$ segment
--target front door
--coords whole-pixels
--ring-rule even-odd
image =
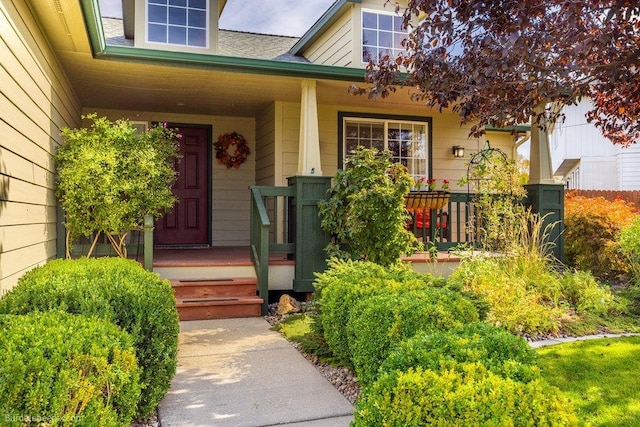
[[[178,173],[176,182],[173,188],[173,192],[178,200],[174,208],[162,218],[155,222],[154,243],[158,245],[205,245],[209,243],[209,169],[209,158],[210,152],[209,129],[198,127],[181,127],[177,128],[181,136],[179,143],[180,159],[175,166]]]

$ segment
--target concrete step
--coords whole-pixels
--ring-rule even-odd
[[[192,279],[172,280],[171,283],[174,290],[176,299],[212,298],[225,297],[252,297],[256,296],[257,286],[257,281],[255,277],[244,277],[242,278],[227,278],[205,279]]]
[[[261,313],[262,298],[255,297],[241,297],[211,298],[177,299],[176,304],[181,321],[233,318],[259,317]]]

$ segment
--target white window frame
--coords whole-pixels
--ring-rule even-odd
[[[189,38],[188,29],[193,28],[202,29],[199,27],[190,27],[188,21],[188,14],[189,10],[197,10],[202,11],[202,9],[189,6],[188,0],[186,6],[183,6],[157,3],[157,6],[167,6],[167,14],[166,21],[160,24],[166,25],[168,31],[169,27],[183,28],[187,31],[185,44],[177,43],[169,43],[167,33],[167,42],[154,41],[149,39],[150,32],[149,29],[149,25],[154,23],[149,21],[149,11],[150,1],[155,5],[155,0],[145,0],[145,37],[146,43],[173,46],[177,46],[198,49],[209,49],[210,41],[211,20],[210,17],[210,0],[205,0],[205,7],[204,11],[205,15],[205,46],[189,44]],[[187,22],[185,25],[171,24],[169,22],[169,8],[171,7],[185,9],[187,16]]]
[[[376,56],[371,58],[375,61],[380,57],[378,52],[382,49],[390,49],[389,53],[391,57],[396,57],[401,52],[405,51],[401,45],[396,45],[396,35],[400,35],[404,39],[408,38],[409,34],[409,29],[401,29],[396,31],[393,22],[396,19],[404,19],[396,13],[392,12],[363,8],[361,11],[361,23],[360,58],[361,62],[365,64],[369,62],[364,57],[365,39],[364,34],[365,30],[364,23],[364,13],[370,13],[378,16],[376,31],[376,43],[374,44],[369,43],[365,46],[375,47],[376,51]],[[381,31],[379,27],[379,16],[382,15],[391,16],[392,20],[392,27],[391,31],[392,43],[392,48],[382,47],[379,44],[379,35]],[[383,32],[387,32],[386,30],[382,30]]]
[[[424,152],[424,157],[414,155],[410,156],[393,156],[394,161],[399,161],[407,166],[411,175],[417,180],[421,178],[430,179],[430,122],[391,117],[387,118],[370,117],[354,115],[346,115],[342,117],[342,159],[342,164],[345,165],[345,159],[350,155],[347,146],[347,124],[363,123],[364,124],[383,124],[383,145],[384,149],[389,149],[389,128],[394,129],[396,125],[411,127],[418,126],[423,128],[423,133],[424,141],[422,141],[424,146],[418,150]],[[424,161],[422,169],[418,163]],[[414,143],[421,142],[414,139]],[[413,154],[416,153],[415,146]],[[406,162],[401,161],[406,158]]]

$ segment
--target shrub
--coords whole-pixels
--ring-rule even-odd
[[[334,187],[328,191],[328,199],[318,202],[322,228],[333,235],[332,240],[327,249],[329,256],[356,260],[366,260],[385,265],[391,265],[398,262],[401,255],[411,253],[420,246],[417,239],[406,227],[409,217],[405,205],[405,197],[408,193],[413,182],[405,166],[398,163],[392,163],[392,154],[388,151],[380,152],[375,149],[368,149],[359,146],[355,152],[346,159],[347,167],[336,174]]]
[[[177,341],[179,326],[173,291],[168,281],[160,279],[157,275],[146,271],[135,262],[127,259],[109,258],[89,259],[84,258],[75,260],[55,260],[24,275],[16,286],[0,300],[0,313],[18,314],[55,309],[63,310],[70,313],[96,316],[114,323],[132,335],[139,364],[142,370],[141,379],[143,390],[138,409],[138,415],[143,416],[153,411],[168,389],[176,369]]]
[[[421,368],[425,370],[456,369],[467,363],[477,362],[482,364],[485,368],[497,375],[504,377],[527,382],[539,377],[539,369],[535,366],[536,354],[525,340],[501,329],[482,322],[473,322],[450,331],[421,332],[399,344],[382,364],[380,372],[384,373],[398,371],[406,372],[411,368]]]
[[[544,263],[530,263],[526,257],[484,257],[480,256],[464,260],[458,269],[450,276],[449,280],[462,285],[464,289],[483,295],[491,307],[487,319],[490,324],[503,327],[513,333],[541,334],[558,331],[564,311],[559,305],[562,295],[562,291],[557,275],[553,274]]]
[[[628,225],[621,229],[618,238],[618,244],[621,252],[628,262],[629,270],[633,275],[632,279],[636,284],[640,284],[640,217],[637,217]]]
[[[314,284],[316,291],[314,297],[315,312],[314,317],[314,330],[322,333],[334,356],[347,366],[352,367],[349,343],[346,327],[350,311],[357,302],[366,296],[389,292],[394,292],[400,289],[423,289],[443,284],[445,280],[434,276],[416,273],[407,266],[399,264],[387,268],[371,262],[342,261],[334,259],[329,261],[329,267],[324,273],[318,274]]]
[[[565,272],[560,279],[563,297],[563,301],[567,302],[577,313],[584,313],[586,312],[599,315],[607,314],[611,310],[617,307],[614,297],[610,290],[601,286],[595,279],[591,273],[582,271]]]
[[[141,228],[145,215],[149,214],[157,218],[174,206],[176,200],[171,188],[177,177],[173,165],[178,155],[177,144],[178,135],[168,129],[158,126],[140,135],[127,119],[111,122],[105,118],[97,118],[96,113],[82,117],[93,122],[90,127],[75,129],[64,128],[62,132],[65,142],[58,150],[56,157],[59,181],[56,193],[60,200],[60,205],[65,212],[65,224],[70,239],[97,232],[96,237],[102,232],[107,236],[118,254],[125,257],[124,236],[129,230]]]
[[[395,344],[413,336],[420,331],[448,330],[479,319],[472,303],[448,289],[429,288],[414,291],[401,291],[366,297],[359,301],[351,311],[347,325],[352,363],[360,384],[367,385],[374,381],[377,376],[378,370]]]
[[[565,260],[568,265],[579,270],[590,271],[598,278],[613,278],[628,271],[628,265],[625,259],[618,256],[619,248],[617,237],[621,230],[630,224],[637,216],[634,204],[620,200],[608,201],[601,197],[593,198],[572,195],[569,193],[565,198]]]
[[[139,370],[135,357],[135,352],[130,335],[108,321],[60,312],[52,311],[18,316],[0,316],[0,325],[3,331],[0,337],[0,411],[6,424],[18,426],[31,424],[56,426],[83,425],[120,426],[130,424],[134,417],[140,395]]]
[[[385,374],[361,395],[356,408],[354,426],[467,426],[471,425],[506,426],[574,426],[578,424],[572,405],[558,390],[539,379],[526,383],[500,377],[488,371],[479,363],[464,365],[462,370],[449,370],[435,371],[419,369]]]

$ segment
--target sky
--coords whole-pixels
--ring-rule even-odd
[[[228,0],[221,17],[220,28],[224,29],[260,33],[301,37],[330,6],[335,0]],[[121,0],[99,0],[102,16],[122,18]]]

